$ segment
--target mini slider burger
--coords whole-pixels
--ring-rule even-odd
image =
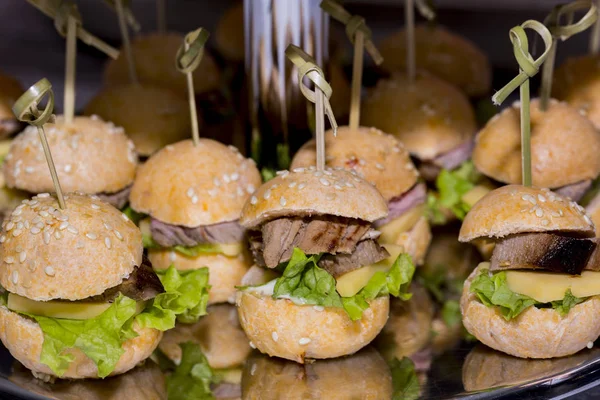
[[[163,331],[174,326],[176,316],[197,305],[202,295],[200,286],[192,282],[181,285],[181,277],[174,276],[175,271],[161,282],[144,256],[140,231],[126,216],[110,205],[88,195],[71,193],[65,196],[66,208],[61,210],[56,199],[47,194],[41,194],[19,205],[4,223],[0,240],[2,259],[0,266],[0,282],[4,290],[0,307],[0,339],[13,356],[38,377],[87,378],[101,378],[126,372],[148,357],[158,345]]]
[[[252,160],[244,158],[235,147],[225,145],[209,139],[200,139],[197,146],[189,139],[163,148],[148,159],[139,169],[131,191],[130,204],[134,211],[150,216],[142,224],[142,229],[147,236],[148,256],[155,269],[163,270],[172,265],[180,271],[187,271],[208,267],[210,278],[210,303],[234,302],[235,289],[250,266],[245,250],[245,230],[238,222],[243,205],[261,181],[260,174]]]
[[[68,124],[62,116],[57,116],[55,122],[45,124],[46,134],[49,146],[55,157],[56,169],[63,191],[80,191],[97,196],[118,208],[122,208],[127,203],[130,187],[134,179],[138,160],[134,145],[125,134],[123,128],[117,127],[112,122],[106,122],[96,116],[88,117],[76,117]],[[3,171],[6,184],[9,188],[22,190],[34,194],[55,191],[36,127],[30,125],[14,139],[4,160]]]
[[[15,102],[23,92],[23,89],[19,82],[14,78],[0,72],[0,138],[6,138],[20,131],[22,128],[21,122],[16,119],[12,111],[12,108]]]
[[[374,128],[361,127],[355,131],[347,126],[338,129],[336,138],[331,130],[325,133],[326,164],[331,167],[339,167],[352,170],[377,188],[387,202],[389,211],[387,217],[374,222],[374,226],[381,234],[378,239],[389,251],[397,246],[396,255],[402,252],[408,253],[417,265],[422,264],[431,238],[431,234],[425,214],[426,186],[418,181],[419,175],[403,145],[397,139]],[[311,140],[298,151],[292,161],[291,168],[298,168],[316,164],[316,149],[315,140]]]
[[[598,338],[600,331],[600,321],[597,317],[600,310],[600,251],[591,220],[579,205],[547,189],[530,188],[518,185],[508,185],[492,191],[480,200],[467,215],[461,228],[459,240],[465,242],[481,238],[493,239],[495,246],[490,261],[479,265],[466,280],[461,299],[463,323],[467,330],[485,345],[514,356],[524,358],[550,358],[567,356],[583,349]]]
[[[327,168],[321,171],[311,167],[280,172],[277,177],[262,185],[245,204],[240,222],[249,231],[251,251],[257,264],[268,269],[282,271],[283,275],[262,285],[241,287],[238,293],[237,304],[242,327],[252,344],[263,353],[303,363],[306,358],[317,359],[337,357],[354,353],[371,342],[384,326],[389,315],[389,294],[407,299],[411,296],[405,292],[414,272],[414,268],[407,254],[398,255],[395,260],[375,239],[378,234],[372,227],[373,222],[387,217],[387,203],[378,191],[354,172]]]

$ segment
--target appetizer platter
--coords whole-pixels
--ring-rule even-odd
[[[173,27],[182,6],[175,0],[151,0],[154,26],[147,26],[137,0],[98,0],[118,33],[111,35],[99,28],[87,5],[65,0],[26,0],[64,43],[64,75],[47,78],[40,66],[29,81],[0,72],[0,399],[391,399],[551,399],[600,397],[600,183],[600,116],[599,95],[600,9],[594,0],[541,5],[505,31],[512,68],[498,69],[487,50],[443,24],[445,8],[420,0],[373,6],[333,0],[247,0],[228,3],[209,29],[196,21],[184,30]],[[102,88],[81,100],[81,58],[92,52],[102,61]],[[557,55],[576,41],[588,41],[588,50],[564,61]],[[390,10],[393,28],[381,33],[384,10]]]

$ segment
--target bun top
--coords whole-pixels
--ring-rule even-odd
[[[549,190],[517,185],[506,185],[490,192],[475,204],[465,217],[459,235],[459,241],[466,242],[482,237],[499,238],[512,234],[523,233],[558,231],[575,233],[581,236],[594,237],[594,225],[584,209],[576,203]]]
[[[476,131],[475,115],[467,97],[456,87],[430,74],[420,72],[413,83],[407,81],[406,74],[395,74],[389,79],[379,81],[363,102],[362,111],[362,125],[373,126],[393,135],[400,140],[411,154],[423,160],[430,160],[472,139]]]
[[[589,179],[595,179],[600,173],[600,134],[589,120],[568,104],[554,100],[550,101],[548,109],[544,112],[540,110],[540,103],[537,99],[532,101],[530,105],[532,174],[533,184],[540,187],[556,188]],[[496,180],[506,183],[515,184],[521,183],[521,153],[520,108],[517,102],[490,120],[477,136],[472,158],[477,169]]]
[[[95,96],[85,108],[85,115],[98,115],[107,120],[124,127],[128,135],[134,143],[139,154],[146,156],[150,155],[167,145],[189,137],[191,125],[189,105],[185,98],[170,90],[162,87],[148,85],[126,84],[125,85],[110,87],[103,90]]]
[[[16,118],[12,111],[12,107],[17,99],[23,94],[24,90],[19,81],[12,77],[11,76],[0,73],[0,122],[3,120],[15,120]]]
[[[97,117],[75,117],[72,123],[66,123],[62,116],[58,116],[55,123],[44,124],[45,131],[62,188],[65,192],[78,191],[92,194],[105,192],[110,193],[118,192],[132,183],[137,165],[137,156],[133,142],[127,138],[123,129],[110,122],[105,122]],[[3,170],[7,186],[35,193],[55,191],[36,127],[29,126],[13,140],[5,160]]]
[[[346,171],[340,168],[333,169],[327,168],[323,171],[319,171],[314,166],[307,168],[296,168],[292,172],[286,171],[279,172],[277,177],[263,184],[244,205],[240,222],[245,228],[254,228],[269,220],[281,217],[295,216],[328,215],[359,219],[371,222],[386,217],[388,212],[387,203],[377,189],[366,181],[359,177],[355,171]]]
[[[166,223],[193,227],[237,220],[247,198],[261,183],[261,176],[252,160],[244,158],[235,147],[226,145],[210,139],[201,139],[199,146],[194,146],[193,140],[185,140],[163,148],[147,160],[139,169],[130,194],[130,204],[134,210],[148,214],[157,219]]]
[[[351,130],[349,126],[339,127],[336,138],[331,130],[325,133],[326,162],[329,167],[339,167],[355,170],[359,176],[373,184],[380,192],[387,201],[402,194],[415,184],[419,175],[402,143],[392,136],[384,133],[375,128],[360,127],[355,131]],[[291,168],[308,167],[316,164],[316,143],[314,138],[301,147],[292,160]]]
[[[152,33],[135,36],[131,42],[131,49],[135,63],[136,72],[139,82],[169,88],[184,96],[187,94],[187,86],[185,74],[178,71],[175,65],[176,54],[179,47],[183,45],[184,35],[173,32],[163,33]],[[220,71],[213,57],[209,52],[205,51],[199,67],[193,72],[194,90],[196,94],[207,92],[218,88],[220,84]],[[105,83],[111,86],[131,83],[129,76],[128,65],[124,56],[114,60],[110,60],[105,71]]]
[[[136,265],[141,265],[143,248],[139,229],[121,212],[94,196],[72,193],[65,196],[66,209],[60,210],[56,198],[45,193],[24,201],[4,220],[0,237],[0,253],[2,257],[0,268],[0,283],[7,291],[38,301],[45,301],[55,299],[78,300],[103,293],[107,289],[118,285],[131,273]]]
[[[456,86],[470,96],[481,96],[490,93],[492,72],[488,58],[474,43],[461,36],[455,34],[439,25],[420,24],[415,26],[414,34],[416,51],[415,55],[417,67],[428,71]],[[384,59],[382,66],[383,70],[392,71],[406,68],[406,31],[402,30],[382,40],[378,47]]]

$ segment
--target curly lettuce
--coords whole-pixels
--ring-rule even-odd
[[[169,400],[186,400],[190,399],[205,400],[211,400],[215,398],[211,391],[210,383],[218,383],[218,379],[214,372],[211,368],[206,357],[201,350],[198,344],[189,342],[179,344],[182,350],[181,362],[167,378],[167,392]]]
[[[414,364],[410,358],[405,357],[400,360],[396,358],[390,363],[390,368],[392,377],[393,393],[392,400],[417,400],[420,396],[420,385]]]
[[[561,316],[567,315],[571,308],[585,300],[585,298],[578,298],[572,295],[571,291],[567,290],[563,299],[559,301],[554,301],[550,303],[541,303],[528,296],[513,292],[508,286],[506,276],[506,272],[502,271],[491,275],[487,269],[483,269],[477,277],[471,283],[470,291],[476,294],[479,300],[485,305],[489,307],[498,307],[503,317],[507,320],[515,318],[528,308],[534,306],[541,308],[551,308],[558,312]]]

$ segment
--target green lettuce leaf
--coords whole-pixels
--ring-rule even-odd
[[[191,399],[200,400],[210,400],[215,399],[210,388],[210,383],[216,383],[216,379],[207,359],[197,344],[189,342],[180,344],[182,351],[181,362],[172,374],[167,377],[167,392],[169,400],[187,400]]]
[[[462,322],[462,317],[459,302],[455,300],[447,300],[443,305],[441,311],[441,315],[444,322],[447,326],[452,327],[456,326]]]
[[[173,250],[182,254],[189,257],[196,257],[202,254],[211,253],[222,253],[219,244],[204,243],[191,247],[179,246],[174,246]]]
[[[261,170],[261,174],[263,182],[266,182],[276,177],[276,170],[273,168],[264,166]]]
[[[144,248],[149,249],[160,248],[160,246],[156,243],[151,235],[152,234],[142,233],[142,243]]]
[[[552,309],[553,308],[563,317],[567,315],[571,308],[580,303],[586,299],[576,297],[572,295],[571,289],[568,289],[565,294],[565,297],[560,301],[555,301],[551,302]]]
[[[431,221],[438,224],[447,222],[443,210],[445,209],[450,210],[458,219],[463,220],[471,206],[463,201],[462,197],[474,187],[476,182],[480,179],[480,175],[477,171],[472,161],[466,161],[461,166],[454,170],[450,171],[443,169],[437,177],[436,182],[437,196],[432,194],[428,195],[428,213]]]
[[[356,295],[349,297],[341,297],[336,290],[336,282],[333,276],[317,265],[320,256],[307,257],[300,249],[295,248],[282,276],[277,279],[273,293],[273,298],[290,298],[295,302],[301,305],[318,305],[328,307],[343,307],[353,321],[361,318],[363,311],[369,307],[368,301],[372,300],[379,296],[391,295],[406,300],[410,299],[411,295],[408,291],[415,269],[408,255],[402,253],[387,272],[376,272],[365,286]]]
[[[156,271],[166,292],[157,295],[143,313],[137,316],[136,319],[140,326],[154,328],[163,331],[173,328],[176,320],[185,323],[195,323],[201,316],[206,315],[206,309],[208,301],[208,294],[210,287],[208,283],[209,273],[206,267],[194,270],[184,271],[179,271],[172,265],[166,270]]]
[[[277,161],[277,165],[280,170],[286,170],[290,168],[291,162],[290,152],[289,145],[284,143],[278,143],[276,147]]]
[[[139,213],[132,209],[130,205],[128,203],[122,210],[123,214],[125,214],[134,224],[138,225],[141,220],[146,217],[146,215],[141,213]]]
[[[84,320],[77,320],[52,318],[28,314],[24,314],[36,320],[43,332],[44,338],[40,360],[59,376],[63,375],[74,358],[71,354],[66,354],[65,351],[71,348],[79,349],[95,362],[98,368],[98,376],[103,378],[109,375],[114,369],[119,359],[124,352],[121,346],[123,342],[138,335],[132,330],[132,322],[136,309],[136,302],[129,298],[119,295],[112,305],[100,315],[95,318]]]
[[[390,367],[392,376],[393,394],[392,400],[417,400],[420,396],[420,386],[414,364],[410,358],[405,357],[400,360],[396,358],[390,363]]]

